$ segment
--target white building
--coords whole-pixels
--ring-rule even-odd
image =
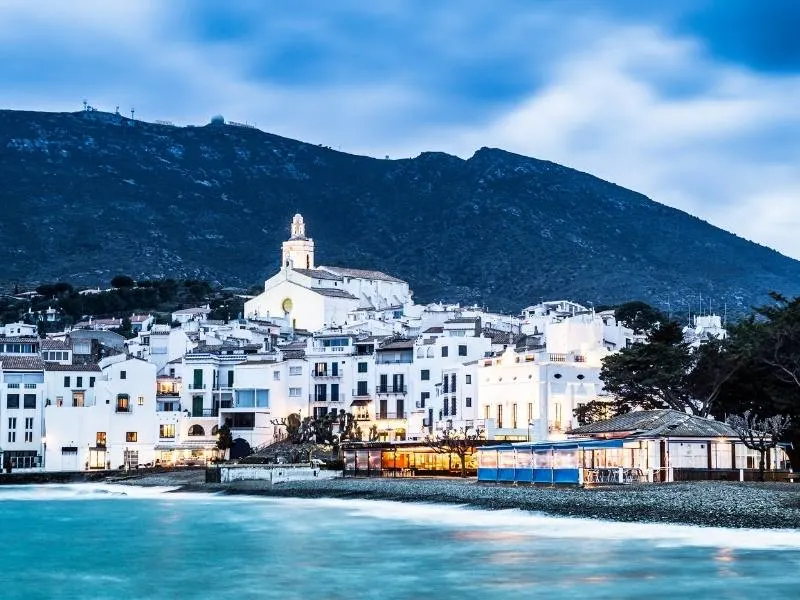
[[[65,370],[66,365],[53,366],[46,371],[55,397],[43,409],[46,426],[45,470],[56,471],[116,469],[122,467],[136,468],[140,464],[152,464],[155,459],[155,449],[158,437],[171,433],[162,429],[159,433],[156,415],[156,366],[141,360],[118,355],[101,360],[96,371],[89,366],[73,365],[71,369]]]
[[[283,243],[281,269],[277,274],[265,282],[263,293],[245,302],[244,313],[247,318],[261,319],[275,316],[285,318],[295,327],[314,332],[327,327],[347,324],[349,317],[360,310],[373,311],[391,311],[392,315],[400,316],[405,305],[411,303],[411,293],[407,283],[382,272],[338,267],[315,266],[314,241],[306,236],[305,225],[301,215],[296,214],[292,222],[290,239]]]

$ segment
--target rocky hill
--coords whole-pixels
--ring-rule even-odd
[[[413,159],[385,160],[356,156],[246,128],[222,124],[182,127],[145,123],[102,112],[56,113],[0,111],[0,280],[6,283],[64,280],[88,284],[107,281],[117,272],[147,278],[166,276],[205,278],[229,285],[247,286],[259,283],[279,267],[281,241],[287,237],[291,215],[301,211],[316,243],[319,263],[380,269],[410,281],[418,299],[476,302],[498,309],[514,310],[548,297],[605,303],[641,298],[682,313],[702,294],[720,310],[724,301],[733,313],[763,300],[771,289],[793,294],[800,292],[800,263],[735,236],[692,216],[595,177],[552,163],[483,147],[467,160],[439,153],[425,153]]]

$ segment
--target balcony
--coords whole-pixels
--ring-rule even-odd
[[[202,418],[219,417],[219,410],[211,408],[205,408],[200,411],[192,411],[190,415],[189,414],[190,418]]]
[[[376,386],[376,394],[380,395],[391,394],[407,394],[407,386],[403,385],[404,386]]]
[[[375,416],[376,420],[401,420],[407,418],[407,412],[397,412],[393,413],[389,412],[383,412],[379,411]]]
[[[206,388],[206,384],[202,383],[192,383],[188,384],[188,389],[191,390],[205,390]]]
[[[163,401],[157,400],[157,412],[181,412],[180,403],[178,400],[172,401]]]
[[[361,392],[359,390],[355,389],[353,391],[352,389],[352,394],[353,398],[368,398],[372,396],[368,390]]]
[[[312,376],[316,378],[337,379],[343,377],[342,373],[330,373],[326,371],[312,371]]]
[[[331,395],[323,395],[309,394],[309,402],[323,403],[332,402],[344,402],[345,398],[345,394],[339,394],[335,396]]]
[[[129,414],[132,412],[131,407],[129,404],[117,404],[115,408],[115,412],[121,414]]]

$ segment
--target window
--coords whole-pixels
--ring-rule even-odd
[[[129,443],[134,443],[138,442],[138,432],[126,432],[126,439],[125,441]]]
[[[313,375],[319,377],[323,377],[327,376],[327,363],[319,362],[320,363],[315,363]]]
[[[560,373],[556,373],[552,376],[556,379],[560,379],[562,376]]]
[[[92,388],[95,386],[95,377],[90,377],[89,380],[89,387]]]
[[[517,428],[518,410],[518,406],[515,402],[512,406],[512,428]]]
[[[64,379],[64,387],[68,388],[71,387],[71,379],[69,376],[65,376]]]
[[[116,412],[121,413],[125,413],[130,412],[129,396],[126,394],[118,394],[116,402]]]
[[[485,407],[484,405],[484,419],[488,420],[488,419],[492,418],[490,416],[490,406],[486,405]]]
[[[19,409],[19,394],[7,394],[7,409]]]
[[[36,409],[36,402],[37,398],[35,394],[24,394],[23,399],[23,408],[28,409]]]
[[[582,380],[585,379],[585,375],[581,374],[578,374],[577,377],[578,380]]]
[[[25,429],[28,430],[32,430],[33,428],[33,423],[34,419],[32,418],[26,418],[25,421]]]
[[[337,362],[333,362],[332,364],[331,362],[331,375],[333,376],[337,376],[339,375],[339,371],[338,369],[339,365]]]
[[[127,378],[127,374],[125,370],[121,370],[120,373],[120,379],[124,380]]]
[[[430,380],[430,370],[426,369],[422,370],[421,371],[421,380],[426,381]]]
[[[31,431],[26,431],[24,435],[24,441],[27,443],[33,442],[33,432]]]
[[[8,420],[8,430],[12,430],[16,429],[16,424],[17,420],[16,417],[10,417]]]
[[[302,375],[302,367],[300,366],[290,366],[289,369],[289,375],[292,376],[298,376]]]
[[[360,362],[358,363],[357,372],[360,373],[364,373],[368,372],[368,363],[366,362]]]
[[[467,384],[471,384],[471,375],[467,374],[465,377],[465,383]]]
[[[502,409],[502,405],[497,405],[497,422],[496,424],[497,428],[502,428],[502,413],[503,413]]]
[[[441,357],[448,357],[449,353],[449,350],[447,346],[443,346],[441,349]]]
[[[456,415],[457,401],[456,397],[455,396],[451,398],[451,406],[450,415],[454,416]]]
[[[528,403],[528,424],[530,424],[533,420],[534,416],[533,415],[533,403]]]
[[[76,387],[81,388],[83,385],[83,377],[79,376],[77,377],[76,378]]]
[[[56,406],[59,407],[63,406],[63,396],[57,396],[56,399]]]
[[[430,392],[421,392],[420,408],[425,408],[426,406],[426,402],[430,397]]]
[[[72,403],[72,407],[84,407],[85,397],[84,392],[73,392]]]
[[[205,432],[203,427],[198,424],[194,424],[196,425],[191,426],[188,431],[188,435],[193,437],[200,436],[205,436]]]
[[[230,422],[229,427],[237,429],[253,429],[255,426],[255,413],[234,413],[229,420]]]
[[[467,356],[467,346],[465,345],[459,345],[458,348],[458,355],[461,356]]]
[[[280,371],[276,371],[278,370],[274,371],[273,372],[273,380],[278,381],[280,380]]]
[[[159,437],[162,439],[175,439],[175,424],[161,424],[159,427]]]
[[[139,395],[137,399],[137,403],[139,406],[143,406],[144,404],[144,396]]]
[[[11,443],[15,443],[16,439],[16,432],[14,431],[9,431],[8,434],[8,442]]]
[[[97,432],[96,435],[96,447],[101,448],[105,448],[107,439],[106,432]]]
[[[299,387],[290,387],[289,390],[289,397],[300,397],[302,394],[302,389]]]
[[[466,397],[465,400],[465,405],[467,408],[471,408],[472,406],[472,398],[470,397]]]

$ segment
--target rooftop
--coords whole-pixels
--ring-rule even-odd
[[[343,298],[348,299],[357,299],[355,296],[345,290],[333,288],[316,288],[312,287],[310,290],[324,296],[331,297]]]
[[[3,370],[35,370],[39,371],[44,370],[44,362],[37,356],[0,356],[0,362]]]
[[[387,274],[379,271],[337,267],[330,267],[326,266],[321,268],[341,276],[361,279],[374,280],[378,280],[397,283],[405,283],[404,281]]]
[[[576,428],[569,433],[576,435],[590,435],[624,433],[640,437],[737,437],[736,432],[725,423],[672,410],[664,409],[662,410],[640,411],[623,414],[608,420],[596,422]]]
[[[48,362],[44,364],[45,371],[68,371],[91,372],[100,372],[101,370],[98,364],[94,363],[80,364],[61,364],[52,362]]]

